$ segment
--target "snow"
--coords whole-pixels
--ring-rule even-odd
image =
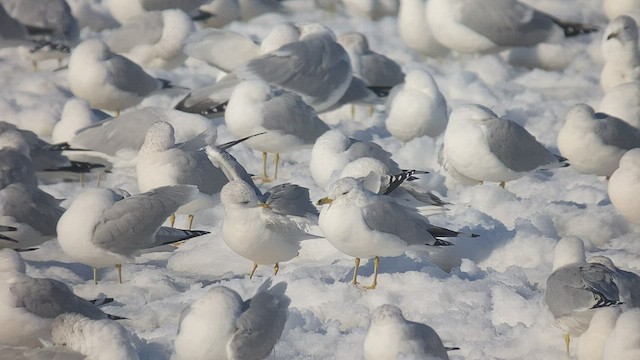
[[[375,142],[391,153],[401,167],[432,171],[418,182],[453,203],[449,212],[429,218],[434,225],[480,234],[479,238],[454,240],[456,245],[430,254],[414,253],[382,259],[377,290],[367,291],[352,286],[353,259],[341,253],[323,239],[304,241],[299,256],[282,264],[274,282],[286,281],[291,302],[289,320],[271,358],[286,359],[361,359],[371,311],[386,302],[398,306],[408,320],[425,323],[437,331],[446,346],[459,346],[460,350],[448,352],[451,359],[556,359],[566,357],[561,329],[556,328],[543,300],[546,278],[551,272],[554,245],[563,237],[576,236],[584,240],[588,255],[607,255],[621,268],[640,273],[640,226],[629,223],[614,209],[608,197],[606,179],[566,168],[532,173],[501,188],[494,184],[464,186],[447,179],[436,158],[443,138],[417,138],[404,145],[385,130],[382,107],[369,117],[367,108],[359,108],[353,121],[350,106],[320,116],[329,124],[353,137]],[[401,43],[396,19],[388,16],[377,21],[314,10],[309,0],[293,0],[290,6],[299,9],[289,14],[266,14],[246,22],[234,22],[226,28],[263,39],[274,25],[286,20],[322,22],[339,34],[354,30],[368,36],[371,49],[398,61],[405,72],[422,67],[431,73],[452,109],[467,102],[476,102],[522,125],[552,152],[558,153],[556,138],[569,108],[577,102],[597,106],[604,95],[598,83],[603,60],[599,51],[600,33],[565,41],[569,53],[579,49],[563,70],[551,71],[512,66],[504,54],[449,56],[442,60],[426,59]],[[91,299],[102,293],[117,300],[103,307],[103,311],[131,319],[119,322],[140,339],[135,342],[141,359],[170,359],[181,310],[203,296],[211,286],[224,285],[238,292],[242,298],[250,298],[272,271],[270,267],[259,267],[253,280],[247,279],[252,263],[231,251],[221,239],[222,206],[215,195],[216,206],[196,214],[193,229],[212,231],[209,235],[190,240],[178,248],[140,256],[135,264],[124,264],[122,286],[113,267],[100,270],[100,284],[93,285],[91,268],[74,262],[63,253],[55,239],[46,243],[37,251],[24,253],[30,276],[63,280],[79,295]],[[30,63],[21,61],[15,48],[0,49],[0,110],[3,119],[48,139],[65,103],[71,96],[65,70],[53,72],[56,61],[43,62],[35,74]],[[607,27],[600,0],[528,0],[530,4],[568,20],[590,22],[603,28]],[[309,168],[310,149],[284,155],[277,182],[291,182],[310,188],[312,201],[327,196],[311,179]],[[193,89],[209,84],[219,73],[199,60],[190,59],[174,70],[147,69],[151,74]],[[120,187],[137,194],[135,168],[118,168],[102,178],[101,186]],[[78,183],[48,182],[40,187],[56,197],[69,199],[61,204],[67,207],[83,190]],[[230,151],[251,173],[261,173],[261,155],[241,143]],[[154,94],[135,107],[158,106],[170,109],[185,94],[172,91]],[[373,262],[363,260],[359,274],[364,285],[371,281]],[[219,143],[233,139],[223,122],[218,122]],[[176,225],[185,229],[188,218],[179,215]],[[82,38],[101,36],[84,28]],[[577,342],[572,342],[572,357],[577,353]],[[87,186],[95,186],[95,181],[87,180]]]

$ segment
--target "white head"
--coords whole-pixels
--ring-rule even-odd
[[[326,26],[319,23],[307,23],[305,24],[296,24],[300,31],[300,40],[304,40],[315,37],[325,37],[334,41],[336,40],[336,37],[332,30]]]
[[[325,204],[342,204],[346,203],[348,204],[363,205],[368,203],[367,195],[373,195],[372,193],[365,189],[362,183],[354,178],[348,177],[339,179],[329,186],[328,191],[328,196],[318,202],[320,205]]]
[[[378,307],[373,311],[371,318],[370,327],[383,325],[391,323],[404,322],[406,321],[402,313],[401,309],[394,305],[389,304],[385,304]]]
[[[554,251],[553,271],[563,266],[573,264],[581,264],[586,262],[584,243],[580,238],[574,237],[564,237],[557,244]]]
[[[319,136],[314,145],[314,149],[316,148],[320,148],[324,150],[332,150],[332,152],[337,153],[346,150],[350,143],[350,139],[345,134],[338,130],[330,130]]]
[[[75,47],[72,52],[70,59],[70,68],[76,62],[90,59],[96,61],[102,61],[106,60],[112,56],[113,54],[109,48],[106,43],[101,40],[97,39],[89,39],[82,42]],[[79,64],[77,65],[80,67],[83,65]]]
[[[30,158],[30,150],[29,145],[20,132],[16,130],[9,129],[4,132],[0,135],[0,149],[10,149],[18,152],[25,156],[25,157]]]
[[[624,154],[620,160],[619,164],[619,168],[626,169],[635,169],[640,172],[640,148],[636,148],[628,151]]]
[[[481,105],[475,104],[465,104],[460,106],[453,110],[449,118],[449,122],[452,123],[470,121],[481,121],[499,117],[493,112],[493,111]]]
[[[407,73],[405,77],[405,81],[406,85],[412,88],[428,93],[438,92],[439,89],[435,81],[431,75],[427,70],[423,69],[416,69]]]
[[[269,34],[263,40],[261,44],[261,53],[264,54],[270,52],[279,48],[287,44],[298,41],[300,37],[300,31],[298,27],[294,24],[290,22],[285,22],[277,25],[273,27]]]
[[[634,19],[631,16],[623,15],[616,18],[610,22],[604,33],[604,39],[603,43],[611,43],[616,42],[624,46],[627,44],[634,44],[637,48],[638,34],[638,28]]]
[[[252,208],[260,206],[259,200],[253,188],[245,182],[241,180],[235,180],[229,182],[222,187],[220,194],[220,199],[225,208],[230,207]]]
[[[0,273],[3,273],[12,271],[16,271],[21,273],[25,273],[26,269],[26,265],[24,261],[19,254],[19,253],[14,250],[10,249],[2,249],[0,252]]]
[[[272,87],[264,81],[258,80],[251,80],[247,81],[244,81],[237,85],[234,89],[231,95],[229,102],[235,102],[241,99],[243,103],[251,102],[252,103],[260,103],[265,101],[271,98],[272,91]]]
[[[347,50],[350,50],[360,54],[364,53],[369,51],[369,46],[367,38],[362,34],[358,32],[350,32],[341,35],[337,38],[337,42],[341,45]]]
[[[175,133],[172,125],[162,120],[151,125],[146,134],[145,139],[140,151],[144,153],[162,152],[171,149],[175,144]]]
[[[350,177],[358,179],[363,178],[367,176],[372,172],[376,175],[382,176],[390,174],[390,172],[387,166],[379,160],[374,158],[368,157],[364,157],[352,161],[344,167],[340,175],[340,178]]]

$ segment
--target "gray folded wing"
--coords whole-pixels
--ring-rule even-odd
[[[219,147],[213,146],[208,146],[205,150],[208,157],[214,166],[218,167],[225,175],[228,181],[241,180],[245,182],[251,186],[256,194],[260,198],[263,196],[261,191],[255,184],[251,176],[247,172],[245,168],[230,154],[225,150]]]
[[[291,92],[278,89],[273,97],[263,104],[263,111],[265,115],[262,125],[266,130],[278,131],[301,138],[303,144],[313,144],[317,138],[330,129],[325,123],[317,117],[313,108],[306,104],[301,97]]]
[[[286,183],[270,188],[264,195],[264,201],[271,209],[275,214],[286,216],[295,216],[313,219],[318,217],[318,210],[311,202],[309,194],[309,189],[293,184]]]
[[[110,59],[105,61],[105,65],[107,68],[110,83],[117,88],[123,91],[129,92],[141,97],[145,97],[154,91],[160,89],[161,85],[160,81],[146,73],[141,67],[132,61],[122,56],[114,54]]]
[[[59,206],[59,201],[47,193],[42,191],[37,188],[18,183],[14,183],[1,190],[2,194],[3,202],[1,206],[3,216],[12,216],[17,222],[27,224],[44,236],[55,236],[57,224],[65,209]]]
[[[381,54],[373,53],[361,56],[362,69],[361,69],[359,74],[365,82],[372,86],[376,86],[393,87],[403,82],[405,74],[402,71],[400,67],[396,62]]]
[[[33,187],[37,187],[37,180],[32,162],[25,156],[21,153],[10,149],[0,150],[0,189],[4,188],[10,184],[15,183],[22,183]]]
[[[640,130],[630,125],[626,122],[617,118],[600,113],[595,113],[596,119],[602,121],[596,121],[596,132],[605,144],[618,147],[622,149],[630,149],[640,147]]]

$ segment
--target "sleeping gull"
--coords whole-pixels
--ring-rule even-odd
[[[68,76],[69,86],[74,95],[88,101],[93,107],[110,111],[115,111],[118,116],[120,111],[139,104],[142,100],[157,90],[171,86],[166,81],[162,81],[153,77],[144,71],[140,66],[128,59],[112,52],[106,44],[98,39],[90,39],[82,42],[74,49],[69,61]]]
[[[60,219],[57,226],[58,240],[63,251],[69,256],[79,262],[92,266],[94,281],[97,285],[97,268],[115,266],[118,271],[119,282],[122,283],[121,269],[123,263],[130,262],[143,251],[207,234],[207,231],[194,231],[175,229],[161,226],[164,221],[181,206],[193,200],[197,193],[196,187],[188,185],[177,185],[158,188],[148,192],[131,196],[123,190],[102,188],[89,190],[78,196]]]
[[[583,240],[573,237],[568,237],[560,240],[556,246],[554,253],[553,269],[546,282],[545,301],[555,320],[556,325],[565,331],[564,337],[567,355],[569,352],[571,335],[578,336],[586,330],[596,309],[604,307],[619,305],[619,290],[615,283],[614,273],[601,263],[586,263]]]
[[[387,107],[387,117],[385,121],[386,129],[396,138],[405,143],[415,138],[426,136],[434,138],[446,130],[447,122],[447,104],[435,81],[427,71],[422,69],[416,69],[406,75],[404,83],[395,87],[389,96]]]
[[[602,51],[605,63],[601,73],[600,83],[602,88],[606,92],[620,84],[640,80],[640,51],[638,43],[638,27],[635,20],[631,16],[624,15],[618,17],[610,22],[603,35],[602,47]]]
[[[120,27],[111,31],[106,39],[106,43],[112,51],[126,57],[143,67],[168,69],[172,69],[183,64],[187,57],[183,50],[183,45],[188,35],[195,30],[193,23],[183,11],[176,9],[169,10],[145,12],[130,19]]]
[[[106,314],[92,303],[75,295],[69,287],[60,281],[46,278],[33,278],[25,274],[25,264],[19,254],[9,249],[0,250],[0,281],[3,285],[0,289],[3,299],[0,303],[0,319],[3,324],[20,324],[20,326],[0,328],[0,343],[16,346],[37,346],[41,345],[40,339],[50,340],[49,328],[54,318],[62,313],[78,313],[93,319],[121,318]]]
[[[640,147],[640,130],[617,118],[601,113],[596,113],[589,105],[579,104],[573,106],[567,113],[565,122],[558,135],[557,143],[561,154],[569,160],[573,169],[583,173],[593,174],[600,176],[610,177],[617,168],[621,158],[629,149]]]
[[[285,294],[287,284],[283,281],[271,287],[271,281],[267,280],[259,288],[253,298],[243,301],[237,292],[224,286],[217,286],[210,289],[205,296],[199,299],[182,311],[176,338],[174,342],[175,351],[173,360],[218,359],[265,359],[271,354],[283,331],[288,315],[290,300]]]
[[[251,148],[263,152],[263,181],[271,181],[267,174],[267,153],[276,153],[274,179],[277,179],[280,153],[290,152],[305,147],[311,147],[318,137],[330,129],[317,115],[313,108],[306,104],[301,97],[294,93],[271,86],[264,82],[258,80],[242,82],[234,89],[225,113],[225,122],[231,133],[240,138],[263,132],[266,134],[248,140],[244,143]]]
[[[300,249],[300,240],[316,238],[304,230],[317,221],[317,210],[310,201],[308,189],[291,184],[282,184],[272,188],[263,194],[256,194],[256,188],[241,180],[233,180],[224,186],[220,194],[220,198],[225,210],[221,231],[223,239],[232,250],[253,262],[253,268],[249,277],[252,278],[258,265],[268,265],[275,264],[274,273],[278,272],[280,262],[287,261],[297,256]]]
[[[369,328],[364,344],[364,360],[373,360],[418,359],[448,360],[447,350],[435,330],[427,325],[406,320],[398,306],[386,304],[378,307],[373,311]]]
[[[375,194],[364,188],[361,182],[353,178],[341,178],[331,185],[328,190],[328,196],[318,201],[318,205],[324,205],[319,218],[319,225],[327,240],[336,248],[347,255],[355,257],[353,284],[357,285],[357,277],[360,258],[374,258],[374,275],[372,283],[367,289],[376,289],[379,261],[380,256],[399,256],[408,250],[427,250],[431,247],[446,246],[454,245],[440,237],[477,236],[472,234],[464,234],[432,225],[414,209],[401,206],[389,197]]]
[[[379,145],[373,142],[357,140],[349,137],[338,130],[329,130],[317,138],[316,142],[313,146],[309,165],[312,178],[320,188],[325,189],[331,183],[339,178],[340,172],[349,163],[359,158],[366,157],[374,158],[380,160],[393,173],[399,172],[399,166],[395,161],[391,159],[391,153],[386,151]]]
[[[429,0],[427,6],[427,15],[430,27],[436,39],[444,45],[455,51],[466,53],[480,53],[495,52],[510,47],[529,47],[544,42],[560,42],[566,37],[575,36],[596,31],[596,28],[574,23],[569,23],[537,10],[524,3],[514,0]]]
[[[619,163],[619,168],[613,172],[609,180],[608,187],[609,198],[616,209],[619,212],[628,220],[635,223],[640,223],[640,205],[637,200],[640,195],[640,149],[632,149],[623,155]]]
[[[427,8],[429,0],[400,0],[398,19],[398,25],[400,37],[408,47],[427,57],[440,58],[445,56],[449,53],[449,49],[438,41],[433,35],[427,14]]]
[[[484,106],[472,104],[467,104],[458,107],[451,113],[447,127],[444,134],[444,143],[442,151],[442,159],[443,165],[451,175],[459,181],[492,182],[499,182],[501,187],[505,187],[505,182],[518,179],[532,171],[566,166],[565,159],[550,152],[542,145],[522,126],[512,121],[498,117],[494,112]]]
[[[53,128],[51,136],[51,140],[54,144],[66,142],[82,129],[93,125],[112,116],[96,109],[92,109],[87,101],[77,98],[70,98],[65,104],[62,109],[60,120]]]

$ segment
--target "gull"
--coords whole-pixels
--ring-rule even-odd
[[[340,178],[352,177],[361,181],[366,189],[379,195],[389,195],[401,205],[417,208],[422,215],[430,214],[433,211],[439,214],[448,203],[444,202],[437,196],[429,191],[425,191],[409,182],[418,179],[415,175],[424,174],[429,174],[425,171],[409,170],[401,170],[393,174],[383,162],[374,158],[364,157],[355,160],[346,165],[340,174]]]
[[[518,179],[532,171],[566,166],[565,159],[550,152],[542,145],[522,126],[512,121],[498,117],[494,112],[484,106],[473,104],[465,104],[453,110],[444,134],[444,142],[441,161],[449,173],[458,180],[478,182],[499,182],[501,187],[505,187],[505,182]]]
[[[620,307],[606,307],[595,311],[588,328],[580,337],[578,341],[577,358],[581,360],[603,360],[605,343],[608,337],[615,327],[616,321],[621,312]]]
[[[640,129],[640,82],[634,81],[619,85],[606,92],[598,107],[598,112],[605,113],[609,115],[620,119],[628,123],[638,129]]]
[[[609,360],[632,360],[637,359],[640,354],[640,339],[638,325],[640,322],[640,310],[636,309],[624,312],[619,316],[611,333],[607,339],[604,349],[604,359]]]
[[[617,168],[621,158],[629,149],[640,147],[640,130],[617,118],[601,113],[596,113],[589,105],[579,104],[573,106],[567,113],[565,122],[558,135],[558,147],[562,155],[569,160],[573,168],[580,172],[601,176],[610,177]]]
[[[66,142],[55,144],[54,148],[64,150],[71,150],[75,154],[80,153],[82,149],[90,154],[105,159],[110,162],[118,162],[122,160],[131,160],[135,158],[143,144],[146,133],[153,124],[159,121],[165,121],[172,125],[175,131],[176,142],[185,142],[205,132],[215,132],[215,124],[210,120],[199,115],[189,114],[171,109],[166,109],[155,107],[147,107],[130,111],[119,116],[106,119],[95,124],[79,130],[76,135]]]
[[[587,263],[585,258],[584,245],[581,239],[573,237],[568,237],[560,240],[556,246],[554,253],[553,269],[546,282],[545,301],[555,320],[556,325],[565,331],[564,337],[567,355],[569,352],[571,335],[578,336],[587,330],[592,317],[596,309],[622,304],[619,300],[619,290],[615,282],[615,277],[612,271],[600,263]]]
[[[438,58],[444,57],[449,53],[449,49],[438,41],[433,34],[427,13],[427,7],[430,0],[400,0],[398,18],[398,27],[401,38],[408,47],[427,57]]]
[[[174,128],[168,122],[160,121],[152,125],[147,132],[136,163],[136,172],[139,190],[143,193],[159,187],[171,185],[194,185],[198,187],[198,192],[194,200],[178,208],[175,213],[187,213],[189,217],[189,231],[191,228],[195,212],[212,207],[215,203],[212,195],[220,192],[222,186],[228,182],[224,172],[218,167],[214,166],[202,149],[208,145],[214,145],[216,137],[216,132],[206,132],[185,143],[175,144]],[[171,226],[173,227],[175,219],[174,213],[171,217]]]
[[[560,42],[566,37],[570,37],[597,31],[597,28],[575,23],[566,22],[533,8],[526,4],[516,0],[428,0],[427,15],[430,27],[435,38],[442,44],[455,51],[465,53],[481,53],[496,52],[509,47],[529,47],[546,42]]]
[[[179,9],[186,13],[189,13],[196,9],[208,0],[122,0],[106,0],[104,3],[115,20],[122,24],[126,23],[131,18],[149,11],[160,11],[170,9]]]
[[[75,352],[86,356],[87,359],[106,360],[139,360],[138,354],[131,342],[132,342],[130,334],[124,327],[113,321],[102,319],[92,319],[80,314],[68,313],[57,316],[53,321],[51,325],[51,336],[53,345],[59,347],[64,347]]]
[[[275,12],[281,12],[283,8],[281,1],[277,0],[238,0],[240,5],[241,13],[241,21],[248,21],[255,17],[259,16],[266,13]]]
[[[374,142],[362,141],[351,138],[338,130],[329,130],[317,138],[313,146],[309,165],[312,178],[319,187],[324,189],[335,180],[339,178],[339,174],[346,165],[359,158],[366,157],[374,158],[382,162],[391,172],[396,173],[400,171],[399,166],[395,161],[391,159],[391,154]]]
[[[134,261],[132,259],[143,251],[207,234],[207,231],[192,231],[161,227],[162,223],[181,206],[193,200],[197,193],[196,187],[188,185],[175,185],[158,188],[148,192],[131,196],[125,190],[101,188],[89,190],[77,197],[60,219],[57,226],[58,240],[63,251],[76,261],[92,266],[94,283],[97,284],[97,268],[115,266],[118,271],[119,282],[122,283],[121,269],[122,263]]]
[[[417,69],[406,74],[404,83],[397,86],[393,89],[388,99],[387,108],[387,117],[385,121],[386,129],[396,138],[405,143],[415,138],[426,136],[434,138],[444,132],[447,126],[447,104],[435,81],[427,70]]]
[[[614,171],[609,180],[608,187],[608,192],[611,202],[617,211],[619,212],[628,220],[635,223],[640,223],[640,205],[635,201],[640,195],[640,149],[632,149],[623,155],[619,162],[619,168]]]
[[[267,153],[276,153],[274,179],[277,179],[280,153],[290,152],[305,147],[311,147],[318,137],[329,130],[328,126],[319,118],[313,108],[306,104],[300,96],[292,92],[277,88],[259,80],[242,82],[234,89],[225,113],[225,122],[231,133],[240,138],[264,132],[260,137],[249,139],[244,143],[251,148],[263,152],[263,182],[271,181],[267,174]]]
[[[168,9],[170,10],[145,12],[129,19],[123,25],[109,33],[106,42],[110,49],[114,52],[124,56],[143,67],[168,69],[172,69],[183,64],[187,57],[183,50],[183,45],[186,39],[195,29],[193,23],[183,11],[176,9]]]
[[[351,63],[353,74],[370,86],[379,87],[392,87],[401,83],[404,78],[404,74],[398,64],[386,56],[378,53],[371,50],[367,39],[362,33],[356,32],[349,32],[338,36],[337,41],[348,53]]]
[[[367,289],[376,289],[379,262],[381,256],[398,256],[409,250],[427,250],[431,247],[452,246],[451,242],[440,239],[441,237],[476,236],[478,235],[460,233],[432,225],[414,209],[402,206],[389,197],[378,195],[366,189],[360,181],[348,177],[337,180],[328,188],[328,196],[318,201],[318,205],[324,205],[319,218],[319,225],[327,240],[340,251],[355,258],[353,284],[357,285],[358,268],[361,258],[374,258],[374,275],[372,283]]]
[[[613,272],[614,276],[614,280],[619,289],[620,299],[624,304],[624,308],[640,308],[640,276],[632,272],[626,271],[619,268],[615,265],[611,259],[605,256],[598,255],[589,257],[589,263],[597,263],[603,265]]]
[[[271,286],[271,280],[266,280],[258,289],[254,296],[244,302],[237,292],[224,286],[213,286],[204,296],[185,308],[181,313],[177,336],[174,342],[175,351],[172,360],[217,359],[265,359],[271,354],[283,331],[288,315],[288,310],[291,300],[285,294],[287,283],[281,282]]]
[[[638,43],[638,28],[635,20],[631,16],[623,15],[612,20],[604,32],[602,45],[602,51],[605,61],[601,74],[600,82],[602,89],[606,92],[618,85],[634,81],[640,80],[640,51]]]
[[[447,350],[435,330],[427,325],[406,320],[399,307],[389,304],[378,306],[372,313],[370,326],[364,344],[364,360],[393,360],[401,358],[421,359],[448,360]]]
[[[70,88],[74,95],[89,102],[92,107],[115,112],[118,116],[121,111],[138,104],[158,89],[171,87],[166,80],[161,80],[153,77],[144,71],[140,66],[128,59],[112,52],[104,42],[98,39],[90,39],[82,42],[74,49],[69,60],[68,79]]]
[[[105,313],[92,303],[75,295],[69,287],[60,281],[47,278],[34,278],[25,274],[26,265],[18,253],[9,249],[2,249],[0,253],[0,289],[2,301],[0,303],[0,318],[3,324],[20,324],[20,327],[0,327],[0,343],[15,346],[28,346],[33,347],[41,345],[40,339],[50,340],[50,327],[54,318],[62,313],[77,313],[92,319],[124,319],[119,317],[111,315]]]
[[[271,188],[264,194],[256,193],[256,187],[241,180],[234,180],[224,185],[220,194],[220,198],[225,210],[221,231],[224,242],[235,252],[253,262],[253,267],[249,277],[252,278],[258,265],[269,265],[274,264],[274,275],[278,272],[280,262],[287,261],[297,256],[300,249],[300,241],[316,237],[307,233],[305,229],[317,221],[317,210],[310,201],[308,189],[292,184],[282,184]]]
[[[82,129],[93,125],[112,116],[96,109],[92,109],[87,101],[77,98],[72,98],[66,102],[62,109],[60,120],[54,127],[52,131],[51,138],[52,143],[56,144],[68,141]]]

